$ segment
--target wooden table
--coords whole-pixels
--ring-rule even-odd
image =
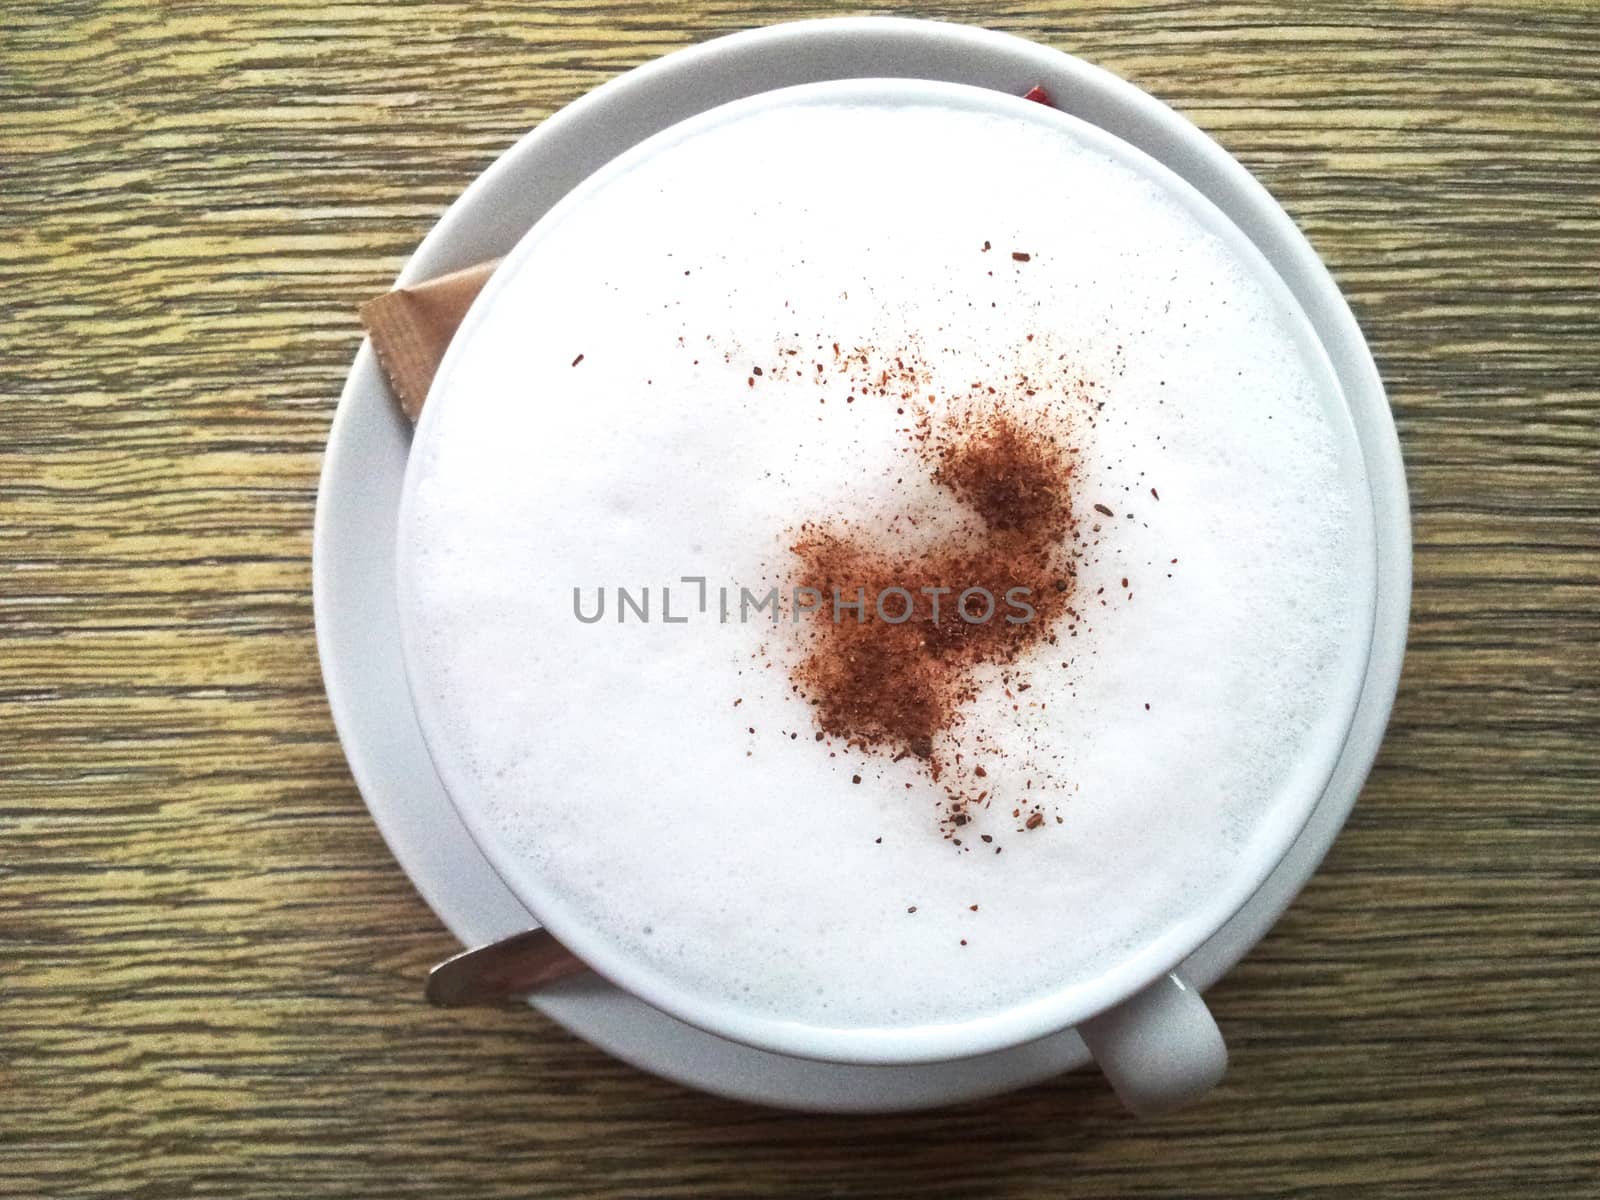
[[[0,1187],[9,1196],[726,1196],[794,1191],[806,1195],[1595,1195],[1600,1167],[1600,659],[1596,647],[1600,568],[1600,14],[1592,3],[1222,5],[1061,0],[927,5],[925,15],[980,21],[1087,56],[1176,105],[1255,170],[1302,224],[1352,299],[1392,391],[1415,502],[1417,588],[1407,671],[1381,762],[1328,864],[1275,932],[1213,995],[1234,1053],[1230,1080],[1208,1104],[1150,1124],[1125,1118],[1092,1072],[940,1114],[878,1119],[798,1117],[694,1095],[614,1062],[531,1013],[440,1015],[420,1003],[420,975],[453,945],[386,852],[348,775],[322,693],[313,641],[308,554],[320,451],[359,334],[354,304],[382,288],[448,201],[526,127],[623,69],[717,33],[835,9],[786,3],[199,3],[10,5],[0,36],[0,953]]]

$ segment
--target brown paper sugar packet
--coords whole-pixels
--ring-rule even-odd
[[[418,418],[438,366],[469,308],[501,260],[496,259],[465,268],[415,285],[396,289],[360,305],[360,318],[371,339],[378,360],[405,414],[414,423]]]

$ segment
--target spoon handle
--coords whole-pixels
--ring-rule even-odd
[[[536,927],[494,942],[464,951],[436,965],[427,976],[425,996],[436,1007],[497,1006],[530,993],[552,982],[589,969],[544,929]]]

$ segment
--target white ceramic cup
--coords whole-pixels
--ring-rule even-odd
[[[1300,824],[1239,869],[1203,910],[1088,987],[971,1023],[899,1030],[813,1030],[705,1002],[631,962],[588,933],[564,902],[499,838],[475,801],[469,775],[451,759],[442,719],[425,689],[413,689],[420,724],[448,793],[485,855],[522,902],[566,944],[612,982],[682,1020],[728,1038],[777,1052],[845,1063],[904,1064],[962,1058],[1015,1045],[1075,1026],[1121,1099],[1137,1113],[1173,1108],[1206,1092],[1221,1078],[1227,1062],[1223,1040],[1203,1000],[1171,971],[1241,908],[1290,847]],[[478,327],[543,231],[564,206],[582,204],[592,188],[641,157],[667,150],[676,140],[751,106],[799,102],[798,97],[878,100],[889,94],[904,103],[954,104],[1059,125],[1167,188],[1220,237],[1276,280],[1276,273],[1249,238],[1188,183],[1133,147],[1073,117],[1002,94],[959,85],[902,80],[850,80],[772,92],[702,113],[633,147],[567,196],[529,232],[482,294],[441,367],[416,437],[428,438],[431,416],[450,403],[452,365],[466,355],[496,352],[477,338]],[[1301,820],[1310,815],[1343,745],[1336,741],[1313,748],[1292,784]],[[401,519],[399,563],[402,643],[408,665],[416,661],[407,516],[414,477],[409,475]],[[1341,681],[1346,712],[1353,713],[1364,680],[1358,676]],[[1365,474],[1351,482],[1365,501],[1373,501]],[[1376,572],[1371,534],[1361,552]]]

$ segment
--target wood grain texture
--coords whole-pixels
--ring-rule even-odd
[[[1600,411],[1600,17],[1593,3],[1272,4],[1070,0],[925,5],[922,15],[982,22],[1085,55],[1168,100],[1224,143],[1284,201],[1345,286],[1388,381],[1408,460],[1417,538],[1415,611],[1406,675],[1380,764],[1328,864],[1275,932],[1213,995],[1234,1052],[1230,1081],[1204,1107],[1145,1125],[1126,1119],[1092,1073],[939,1114],[874,1120],[795,1117],[698,1096],[613,1062],[533,1015],[435,1013],[420,1005],[420,974],[452,944],[386,853],[347,774],[322,695],[313,642],[308,555],[317,470],[336,396],[360,336],[354,305],[383,286],[446,204],[524,129],[620,70],[717,33],[839,8],[770,2],[191,3],[6,4],[0,22],[0,874],[0,1191],[13,1196],[871,1196],[1595,1195],[1600,1168]]]

